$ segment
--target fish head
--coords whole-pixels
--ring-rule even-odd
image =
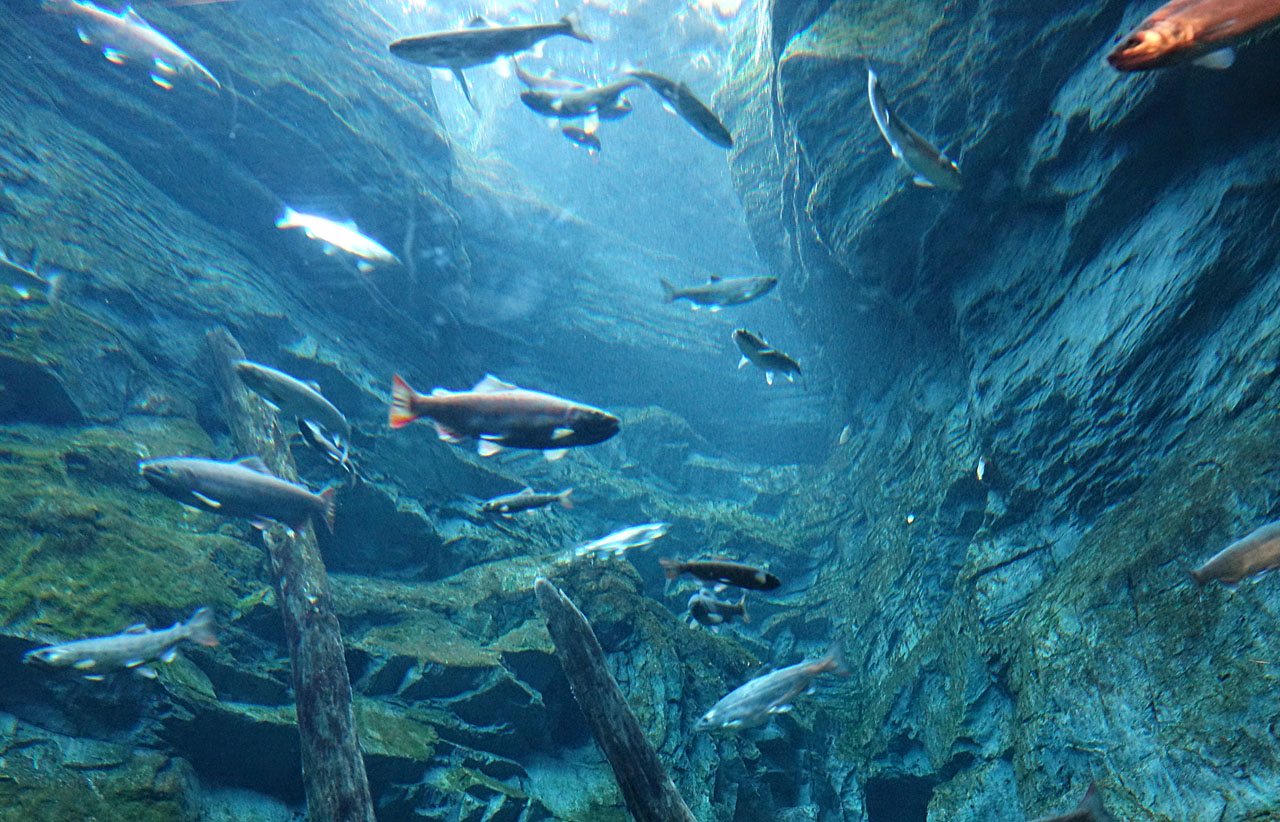
[[[620,419],[613,415],[600,409],[588,406],[583,406],[575,410],[571,426],[574,436],[574,441],[580,444],[591,444],[601,442],[608,439],[617,434],[620,429]]]
[[[57,666],[65,659],[65,654],[56,646],[47,646],[47,647],[31,650],[24,654],[23,658],[23,662],[29,664],[38,663],[50,666]]]
[[[699,719],[695,725],[695,731],[710,731],[718,728],[720,724],[717,712],[714,708],[703,715]]]
[[[750,355],[758,352],[767,346],[762,339],[746,329],[736,329],[732,334],[732,339],[740,350],[746,355]]]
[[[1194,28],[1176,20],[1164,19],[1146,21],[1122,40],[1107,56],[1107,60],[1117,71],[1136,71],[1157,68],[1176,61],[1178,53],[1194,45],[1196,36]]]
[[[154,459],[144,460],[138,463],[139,472],[142,476],[152,487],[166,493],[181,492],[186,493],[191,486],[186,468],[181,459],[169,458]]]

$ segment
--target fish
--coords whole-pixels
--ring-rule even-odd
[[[138,465],[140,474],[156,490],[184,504],[220,515],[249,518],[256,528],[266,528],[268,520],[281,522],[294,532],[301,531],[314,516],[320,518],[332,533],[334,525],[335,511],[334,489],[330,487],[318,494],[273,475],[259,457],[251,456],[232,462],[190,457],[172,457],[143,460]]]
[[[104,679],[104,673],[129,668],[140,676],[153,679],[158,675],[148,663],[158,660],[169,664],[177,657],[177,645],[185,639],[209,647],[219,644],[214,629],[213,615],[209,608],[201,607],[196,610],[186,623],[176,622],[168,629],[151,631],[142,623],[133,625],[118,634],[50,645],[29,651],[22,657],[25,663],[37,662],[53,667],[70,667],[81,673],[86,679],[97,681]]]
[[[363,273],[367,273],[373,269],[375,263],[399,264],[401,260],[375,240],[362,234],[354,222],[348,221],[341,223],[319,216],[299,212],[287,206],[274,224],[280,229],[301,228],[308,238],[321,242],[325,255],[332,255],[339,249],[361,259],[356,267]]]
[[[548,460],[560,459],[568,448],[596,444],[611,438],[620,430],[620,419],[600,409],[546,393],[523,389],[487,373],[471,390],[456,392],[437,387],[430,395],[416,393],[398,374],[393,377],[389,423],[393,429],[402,428],[422,416],[432,420],[440,440],[454,444],[473,438],[478,440],[478,454],[490,457],[505,448],[543,450]]]
[[[568,510],[573,508],[571,497],[574,488],[567,488],[557,493],[536,493],[528,486],[519,492],[496,497],[482,503],[480,510],[485,513],[496,513],[508,518],[515,513],[544,507],[556,502]]]
[[[148,23],[130,5],[117,13],[106,10],[87,0],[44,0],[43,7],[48,11],[71,16],[74,20],[79,38],[84,44],[100,46],[105,59],[117,65],[122,65],[131,59],[151,63],[150,79],[158,86],[170,91],[174,86],[173,79],[183,74],[192,74],[200,84],[221,90],[220,84],[213,74],[191,55]]]
[[[664,302],[671,303],[680,299],[689,300],[694,311],[705,306],[715,313],[727,306],[744,304],[760,298],[769,292],[777,285],[778,278],[769,276],[750,276],[725,279],[717,275],[710,275],[705,284],[683,288],[678,288],[665,279],[659,278],[664,294]]]
[[[46,277],[41,275],[33,268],[15,262],[0,249],[0,282],[12,289],[22,300],[30,300],[38,296],[49,304],[54,305],[58,303],[64,276],[61,272]]]
[[[644,85],[638,80],[632,78],[617,81],[601,86],[568,91],[556,91],[541,89],[531,89],[521,92],[520,98],[526,107],[543,116],[561,119],[578,119],[594,115],[602,119],[618,119],[632,111],[631,104],[622,96],[627,90]]]
[[[345,437],[351,437],[351,425],[343,414],[321,394],[319,385],[314,382],[304,382],[282,371],[244,359],[232,362],[234,369],[242,381],[271,405],[273,409],[301,420],[309,420]]]
[[[1114,816],[1108,812],[1101,799],[1095,783],[1091,783],[1079,805],[1072,811],[1065,814],[1037,819],[1032,822],[1115,822]]]
[[[590,154],[598,154],[601,150],[601,142],[598,136],[594,133],[575,126],[566,126],[561,129],[562,134],[571,141],[587,149]]]
[[[748,363],[754,364],[765,372],[767,383],[772,386],[775,372],[783,374],[789,382],[794,382],[794,376],[802,373],[799,364],[790,356],[773,348],[760,337],[744,329],[737,329],[732,333],[732,338],[742,354],[738,367],[742,368]]]
[[[900,119],[889,107],[886,96],[875,72],[868,65],[868,97],[875,122],[895,158],[899,159],[913,175],[913,182],[919,187],[958,191],[963,186],[959,166],[929,141]]]
[[[674,579],[686,573],[704,581],[734,586],[746,589],[764,591],[776,589],[781,585],[780,579],[766,570],[752,566],[724,560],[706,560],[684,561],[663,558],[658,561],[667,579]]]
[[[346,440],[338,441],[327,435],[321,427],[306,419],[298,418],[297,423],[300,436],[309,446],[350,474],[353,485],[362,478],[349,452],[349,445]]]
[[[1153,70],[1191,61],[1209,68],[1229,68],[1234,62],[1234,47],[1249,39],[1263,35],[1280,26],[1280,5],[1273,0],[1172,0],[1153,12],[1119,42],[1106,58],[1111,67],[1123,72]]]
[[[852,425],[846,424],[841,430],[838,439],[837,446],[843,446],[848,443],[852,435]]]
[[[583,82],[559,76],[554,71],[550,70],[541,75],[533,75],[521,67],[514,55],[511,59],[514,72],[521,83],[530,89],[534,89],[565,92],[586,89],[589,85]]]
[[[734,142],[730,133],[712,111],[682,82],[677,82],[653,72],[640,70],[629,70],[624,73],[642,80],[666,102],[676,114],[683,119],[700,134],[714,144],[723,148],[731,148]]]
[[[592,39],[578,29],[572,16],[565,16],[559,22],[512,26],[490,26],[481,18],[474,18],[467,28],[432,32],[426,34],[398,39],[389,45],[389,52],[399,59],[418,64],[451,70],[470,104],[471,96],[463,70],[529,49],[543,39],[557,35],[565,35],[586,43],[592,43]]]
[[[573,556],[579,558],[601,554],[611,554],[616,557],[621,557],[629,550],[647,546],[666,534],[671,526],[667,522],[652,522],[625,528],[611,533],[601,538],[584,544],[574,549]]]
[[[751,622],[746,606],[746,593],[743,594],[737,603],[719,600],[708,589],[703,589],[690,596],[687,607],[691,619],[702,625],[711,627],[732,622],[735,617],[741,618],[743,622]]]
[[[825,656],[816,660],[804,661],[754,678],[725,696],[698,720],[695,730],[718,730],[733,731],[761,726],[768,723],[774,715],[791,710],[793,700],[811,687],[814,679],[822,673],[830,672],[843,676],[852,675],[844,660],[842,648],[838,642],[832,645]]]
[[[1273,522],[1262,526],[1231,544],[1197,568],[1189,571],[1191,578],[1201,587],[1215,579],[1232,588],[1244,578],[1280,567],[1280,522]]]

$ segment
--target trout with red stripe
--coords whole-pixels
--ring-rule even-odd
[[[401,428],[421,417],[430,418],[440,439],[456,444],[472,438],[478,440],[480,456],[491,456],[505,447],[544,450],[548,459],[559,459],[567,448],[595,444],[611,438],[621,428],[619,419],[603,410],[549,394],[523,389],[488,374],[469,391],[456,392],[436,387],[429,396],[416,392],[397,374],[393,380],[389,423],[392,428]]]
[[[1232,47],[1249,38],[1266,33],[1280,25],[1280,3],[1275,0],[1173,0],[1155,11],[1133,30],[1107,57],[1108,62],[1118,71],[1140,71],[1160,68],[1188,61],[1195,61],[1212,68],[1226,68],[1235,60]]]

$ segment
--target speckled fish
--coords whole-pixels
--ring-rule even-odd
[[[156,678],[156,672],[148,663],[158,660],[167,663],[176,658],[178,644],[186,639],[205,646],[214,646],[218,644],[214,630],[213,617],[210,609],[201,607],[184,623],[176,622],[168,629],[149,631],[145,624],[136,624],[115,635],[92,638],[48,646],[27,652],[24,656],[24,662],[38,662],[54,667],[69,667],[81,672],[86,679],[101,681],[104,673],[130,668],[136,673],[147,678]]]
[[[1056,816],[1039,818],[1032,822],[1115,822],[1115,818],[1105,808],[1095,784],[1091,783],[1079,805],[1071,812]]]
[[[238,360],[233,363],[234,369],[245,385],[258,394],[276,410],[301,420],[312,420],[330,431],[349,437],[351,433],[351,426],[343,414],[320,393],[320,386],[314,382],[304,382],[280,370],[247,360]]]
[[[823,658],[799,663],[755,678],[726,695],[699,719],[695,729],[733,731],[761,726],[768,723],[774,715],[792,710],[795,698],[810,688],[814,679],[823,672],[831,672],[843,676],[850,675],[839,644],[835,642]]]
[[[389,51],[397,58],[426,66],[451,69],[469,102],[471,98],[463,70],[529,49],[543,39],[557,35],[568,36],[586,43],[593,41],[577,29],[572,18],[567,16],[555,23],[509,26],[490,26],[481,18],[475,18],[467,28],[434,32],[401,39],[390,44]]]
[[[567,509],[573,509],[571,497],[573,489],[568,488],[556,493],[536,493],[529,486],[517,493],[498,496],[484,502],[481,506],[481,511],[485,513],[496,513],[508,518],[515,513],[541,508],[556,503]]]
[[[130,5],[118,13],[111,12],[85,0],[44,0],[43,6],[46,10],[71,16],[74,20],[80,40],[85,44],[100,46],[106,59],[119,66],[131,59],[151,63],[150,77],[155,84],[167,90],[173,88],[173,79],[182,74],[192,74],[199,81],[220,90],[220,84],[214,76],[192,56],[142,18]]]
[[[731,336],[742,355],[738,367],[741,368],[750,362],[765,372],[767,384],[773,385],[775,373],[782,373],[789,382],[794,382],[794,377],[802,372],[798,362],[788,355],[772,347],[760,337],[744,329],[736,329]]]
[[[266,527],[266,520],[281,522],[294,531],[301,531],[313,517],[319,517],[332,532],[335,512],[334,490],[330,487],[319,494],[273,475],[259,457],[252,456],[231,463],[192,457],[175,457],[145,460],[139,463],[139,471],[147,482],[162,493],[184,504],[220,515],[249,518],[256,527]]]
[[[0,249],[0,282],[12,289],[24,300],[29,300],[39,296],[51,304],[57,304],[64,275],[57,273],[46,278],[32,268],[13,261]]]
[[[578,119],[594,115],[602,119],[617,119],[631,111],[631,105],[621,96],[628,90],[643,85],[638,79],[626,79],[600,86],[569,91],[556,91],[541,89],[529,89],[520,94],[521,101],[531,110],[543,116],[561,119]]]
[[[279,229],[301,228],[308,238],[321,242],[324,253],[329,256],[341,250],[361,259],[356,266],[363,274],[372,271],[374,263],[400,263],[398,258],[375,240],[361,233],[354,222],[339,223],[320,216],[298,212],[287,205],[275,224]]]
[[[440,439],[455,445],[473,437],[477,441],[480,456],[490,456],[501,451],[503,447],[542,450],[550,461],[562,457],[567,448],[595,444],[613,437],[620,429],[620,419],[600,409],[549,394],[523,389],[488,374],[469,391],[456,392],[437,387],[430,395],[418,394],[397,374],[393,380],[389,423],[392,428],[402,428],[422,416],[431,420]]]
[[[1106,58],[1111,66],[1120,71],[1139,71],[1155,69],[1190,61],[1212,68],[1227,68],[1234,63],[1234,46],[1253,37],[1262,35],[1280,26],[1280,4],[1274,0],[1174,0],[1157,9],[1124,38]]]
[[[589,154],[598,154],[601,150],[601,142],[597,134],[576,126],[566,126],[561,129],[562,134],[569,140],[574,143],[587,149]]]
[[[683,119],[699,133],[714,144],[723,148],[730,148],[734,144],[730,133],[712,111],[682,82],[678,83],[654,72],[638,70],[624,72],[643,81],[661,97],[662,97],[675,113]]]
[[[875,123],[891,149],[893,156],[901,161],[913,175],[913,181],[917,186],[955,191],[961,189],[962,181],[959,167],[935,146],[903,121],[890,109],[886,96],[875,72],[868,65],[868,96]]]
[[[781,584],[779,578],[765,570],[754,566],[722,560],[709,560],[681,561],[664,558],[658,561],[668,579],[674,579],[686,573],[704,581],[730,585],[746,589],[763,591],[777,589]]]
[[[1189,572],[1194,581],[1201,586],[1215,579],[1231,587],[1244,578],[1280,567],[1280,521],[1262,526],[1228,546],[1199,567]]]
[[[747,611],[745,592],[736,603],[717,599],[710,591],[704,589],[693,594],[688,601],[687,608],[690,618],[698,623],[708,627],[712,627],[732,622],[734,618],[740,618],[743,622],[750,623],[750,617]]]
[[[668,532],[670,525],[664,522],[653,522],[630,527],[613,532],[606,536],[575,548],[572,554],[578,558],[600,554],[611,554],[616,557],[620,557],[630,550],[647,546],[663,536]]]
[[[706,284],[682,288],[678,288],[665,279],[660,279],[664,294],[664,301],[670,303],[682,299],[688,300],[694,310],[705,306],[716,312],[727,306],[745,304],[763,296],[772,290],[777,284],[777,277],[759,276],[738,277],[725,279],[717,275],[710,275]]]

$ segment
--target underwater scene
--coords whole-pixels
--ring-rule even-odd
[[[1280,546],[1280,0],[624,0],[138,0],[0,0],[0,822],[1280,822]]]

